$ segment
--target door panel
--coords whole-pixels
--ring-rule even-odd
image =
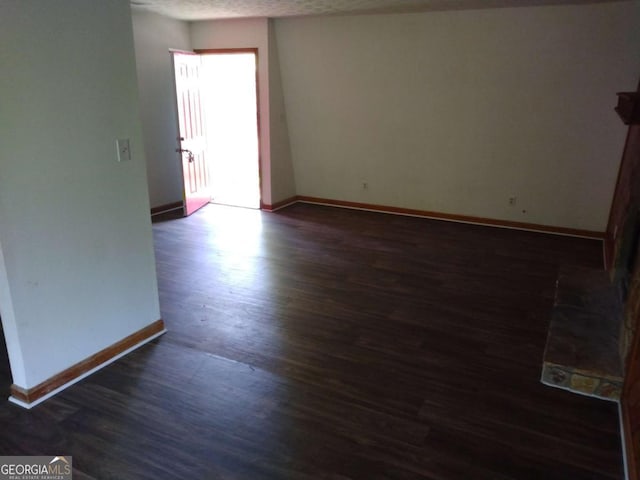
[[[183,172],[184,194],[184,211],[186,217],[210,202],[209,177],[207,169],[205,127],[201,96],[201,59],[197,54],[179,53],[175,52],[173,56],[176,90],[178,121],[180,136],[178,140],[179,145],[177,151],[180,155]]]

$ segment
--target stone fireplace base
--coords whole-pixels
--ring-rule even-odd
[[[624,321],[620,290],[616,282],[612,283],[608,272],[578,267],[563,267],[558,276],[555,303],[550,324],[544,356],[541,380],[544,384],[603,399],[616,401],[620,398],[624,376],[624,360],[621,356],[620,344]]]

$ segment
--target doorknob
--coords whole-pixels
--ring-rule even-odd
[[[193,163],[194,161],[194,156],[193,152],[188,149],[177,148],[176,151],[177,152],[183,154],[183,153],[187,153],[188,155],[188,161],[189,163]]]

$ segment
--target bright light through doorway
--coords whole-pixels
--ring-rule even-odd
[[[203,86],[207,128],[207,152],[212,202],[222,204],[252,208],[260,208],[259,163],[259,153],[257,115],[256,58],[255,53],[217,53],[202,55],[203,77]]]

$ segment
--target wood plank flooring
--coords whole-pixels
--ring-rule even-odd
[[[72,454],[77,479],[305,479],[550,480],[623,479],[616,405],[547,387],[538,382],[558,267],[562,263],[595,267],[601,266],[601,242],[301,204],[272,213],[210,205],[190,218],[156,222],[154,228],[162,316],[169,333],[30,411],[0,402],[0,454]]]

